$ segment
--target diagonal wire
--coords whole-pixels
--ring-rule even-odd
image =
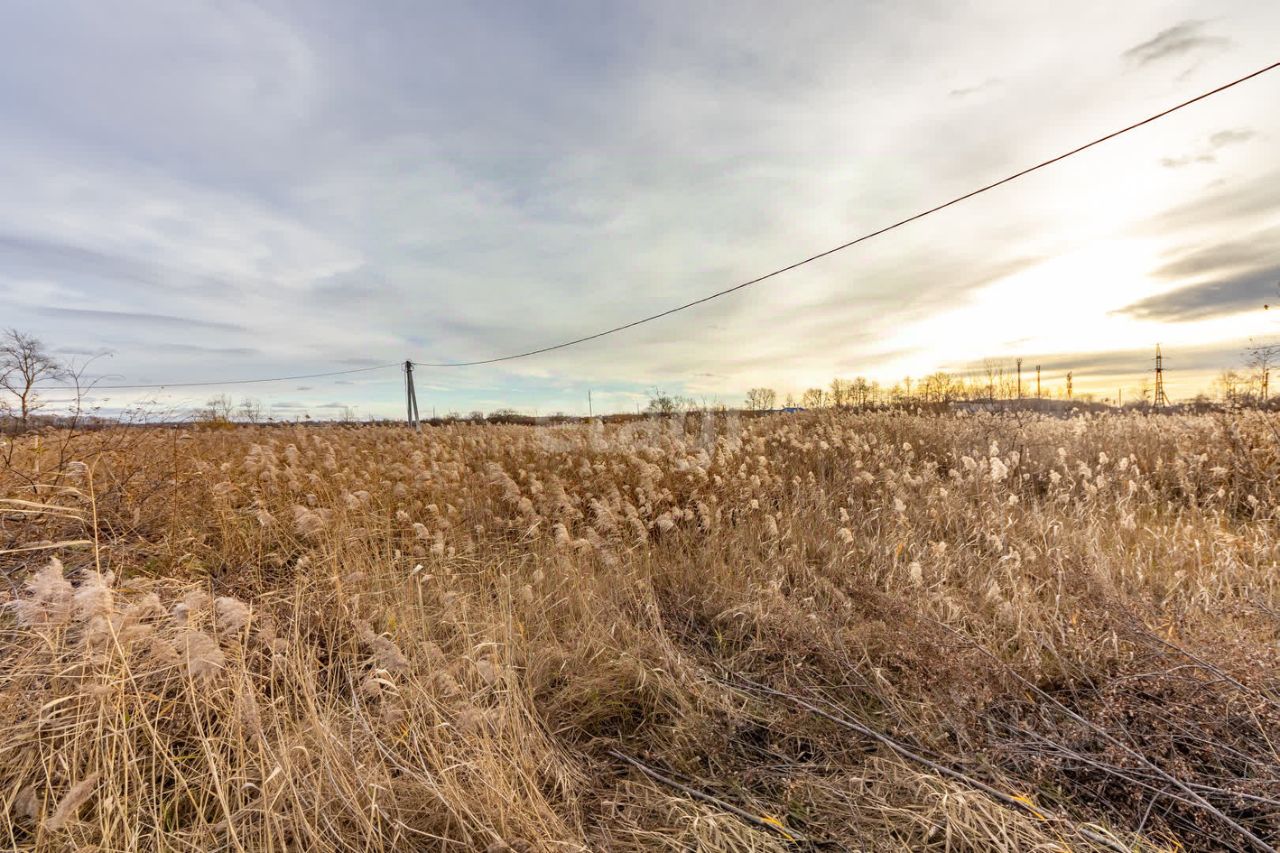
[[[996,181],[839,245],[754,278],[652,315],[598,332],[563,342],[519,353],[472,361],[440,362],[414,362],[415,366],[431,368],[452,368],[485,365],[524,358],[574,346],[646,324],[711,301],[770,279],[852,247],[1006,184],[1120,136],[1280,67],[1280,62],[1276,62],[1189,99],[1155,114]]]

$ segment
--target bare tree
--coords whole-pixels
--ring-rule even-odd
[[[912,388],[913,381],[911,376],[905,376],[901,382],[894,385],[889,393],[893,403],[900,405],[908,405],[914,403],[916,399],[913,395]]]
[[[945,403],[962,396],[962,387],[960,381],[943,371],[938,371],[923,378],[920,383],[920,394],[925,402]]]
[[[871,402],[874,383],[870,383],[864,376],[856,376],[852,381],[846,383],[846,391],[848,395],[847,404],[857,407],[865,407]]]
[[[983,363],[983,369],[985,376],[984,391],[989,403],[993,403],[1001,392],[1001,387],[1003,383],[1003,366],[991,359],[985,359]]]
[[[825,405],[826,399],[826,392],[821,388],[811,388],[804,391],[801,399],[801,403],[805,408],[814,409],[821,408]]]
[[[255,398],[246,397],[241,400],[238,411],[241,419],[251,424],[258,424],[262,419],[263,410],[261,402]]]
[[[1255,388],[1258,401],[1264,404],[1269,400],[1271,395],[1269,383],[1271,370],[1280,362],[1280,344],[1272,343],[1270,344],[1252,344],[1246,351],[1246,363],[1252,372],[1250,378]]]
[[[998,399],[1012,399],[1018,395],[1018,385],[1016,367],[1007,363],[990,359],[985,359],[982,368],[984,376],[982,383],[982,393],[987,397],[988,401],[993,403]]]
[[[852,404],[852,383],[848,380],[836,378],[831,381],[829,395],[830,404],[836,408],[843,408]]]
[[[753,411],[766,411],[774,408],[776,401],[776,393],[773,389],[762,387],[749,389],[746,399],[746,409]]]
[[[207,400],[204,408],[197,413],[200,419],[211,422],[229,422],[235,410],[235,403],[228,394],[219,394]]]
[[[43,342],[32,336],[11,328],[0,335],[0,386],[13,400],[5,399],[2,404],[5,410],[10,410],[16,413],[19,431],[28,428],[30,417],[43,405],[38,393],[37,384],[42,381],[65,379],[68,373],[67,367],[44,348]]]
[[[680,397],[670,394],[659,388],[655,387],[648,392],[648,403],[645,411],[651,414],[666,416],[674,414],[680,408],[681,402]]]
[[[1214,389],[1222,402],[1228,405],[1237,405],[1248,401],[1248,383],[1245,377],[1241,376],[1236,370],[1227,369],[1222,371],[1214,381]]]

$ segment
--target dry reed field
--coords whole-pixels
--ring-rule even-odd
[[[1280,834],[1280,595],[1277,572],[1280,418],[1259,412],[1156,416],[814,412],[740,419],[725,415],[564,426],[158,428],[15,437],[0,447],[0,548],[0,847],[17,850],[314,851],[1267,850]]]

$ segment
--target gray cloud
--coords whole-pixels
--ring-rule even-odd
[[[168,293],[223,298],[240,291],[240,286],[221,279],[110,251],[106,251],[56,239],[13,233],[0,233],[0,263],[10,272],[24,271],[61,280],[109,281],[117,291],[123,286],[135,285],[150,293],[160,290]]]
[[[1245,128],[1221,130],[1209,136],[1206,145],[1206,150],[1196,154],[1190,154],[1179,157],[1165,157],[1160,160],[1161,165],[1167,168],[1180,168],[1188,165],[1213,163],[1217,162],[1216,152],[1224,148],[1243,143],[1252,139],[1257,135],[1255,131]]]
[[[1060,375],[1071,370],[1077,384],[1092,380],[1118,378],[1126,380],[1153,369],[1154,343],[1149,347],[1073,353],[1057,353],[1037,354],[1033,352],[1023,356],[1024,386],[1029,374],[1034,379],[1035,366],[1040,365],[1042,373]],[[1190,347],[1162,348],[1166,367],[1172,371],[1200,372],[1220,369],[1239,362],[1242,348],[1239,342]],[[985,368],[985,361],[974,361],[955,366],[955,369],[980,372]],[[1013,359],[995,359],[1007,368],[1013,369]]]
[[[403,308],[403,303],[406,296],[404,289],[388,281],[384,273],[363,265],[360,269],[347,271],[327,277],[312,284],[306,292],[309,298],[326,307],[341,307],[349,310],[354,307],[366,312],[371,310]]]
[[[169,328],[194,327],[222,331],[247,331],[246,327],[230,323],[169,315],[140,312],[65,308],[44,306],[35,309],[40,313],[48,316],[108,323],[137,324]]]
[[[1250,310],[1261,310],[1264,304],[1274,300],[1280,279],[1280,266],[1225,280],[1217,280],[1191,285],[1144,299],[1117,311],[1139,318],[1169,322],[1183,322],[1233,314]]]
[[[948,92],[948,96],[952,98],[964,98],[995,87],[1002,83],[1001,78],[989,78],[979,83],[965,87],[954,88]]]
[[[1216,162],[1216,157],[1212,154],[1201,154],[1197,155],[1187,155],[1182,157],[1172,158],[1169,157],[1161,158],[1160,164],[1166,168],[1180,168],[1194,164],[1207,164]]]
[[[112,351],[108,348],[88,348],[69,346],[61,346],[54,349],[56,353],[68,355],[95,357],[110,355]]]
[[[1208,224],[1227,229],[1253,226],[1259,217],[1280,211],[1280,171],[1274,168],[1254,175],[1247,181],[1224,184],[1174,207],[1152,218],[1143,229],[1144,233],[1164,235],[1184,229],[1203,227]]]
[[[873,326],[865,321],[868,316],[881,318],[891,313],[898,324],[923,319],[938,310],[953,306],[957,300],[1043,262],[1046,258],[1034,255],[1005,257],[993,253],[977,264],[965,257],[964,252],[935,252],[896,260],[891,269],[861,269],[850,283],[830,296],[813,302],[780,308],[774,315],[773,320],[790,328],[804,328],[807,340],[840,340],[844,344],[874,345]],[[862,369],[906,354],[901,352],[864,351],[860,346],[857,355],[845,357],[839,366],[842,371],[856,365]]]
[[[1180,279],[1211,274],[1220,275],[1227,274],[1243,268],[1256,268],[1271,264],[1280,264],[1280,226],[1256,232],[1243,239],[1227,241],[1179,253],[1176,258],[1157,269],[1154,274],[1158,277],[1166,279]]]
[[[1256,131],[1246,128],[1238,128],[1234,129],[1228,129],[1214,133],[1208,139],[1210,146],[1216,149],[1249,141],[1257,136]]]
[[[169,352],[203,355],[239,356],[243,357],[263,355],[263,350],[251,347],[234,347],[204,346],[193,344],[165,343],[151,344],[151,349]]]
[[[0,256],[9,268],[22,268],[64,272],[68,271],[100,277],[128,280],[154,287],[163,285],[163,279],[152,266],[121,256],[59,241],[10,233],[0,233]]]
[[[1230,45],[1231,41],[1225,37],[1207,35],[1203,33],[1205,21],[1187,20],[1163,30],[1152,38],[1128,49],[1121,55],[1126,59],[1139,65],[1144,65],[1164,59],[1181,56],[1207,49],[1221,49]]]

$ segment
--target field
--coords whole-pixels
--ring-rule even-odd
[[[1280,833],[1280,601],[1276,510],[1280,489],[1280,417],[1259,413],[1053,417],[1023,413],[953,416],[832,411],[741,419],[727,415],[566,426],[152,428],[5,439],[0,467],[0,589],[0,848],[22,850],[611,850],[1267,850]]]

